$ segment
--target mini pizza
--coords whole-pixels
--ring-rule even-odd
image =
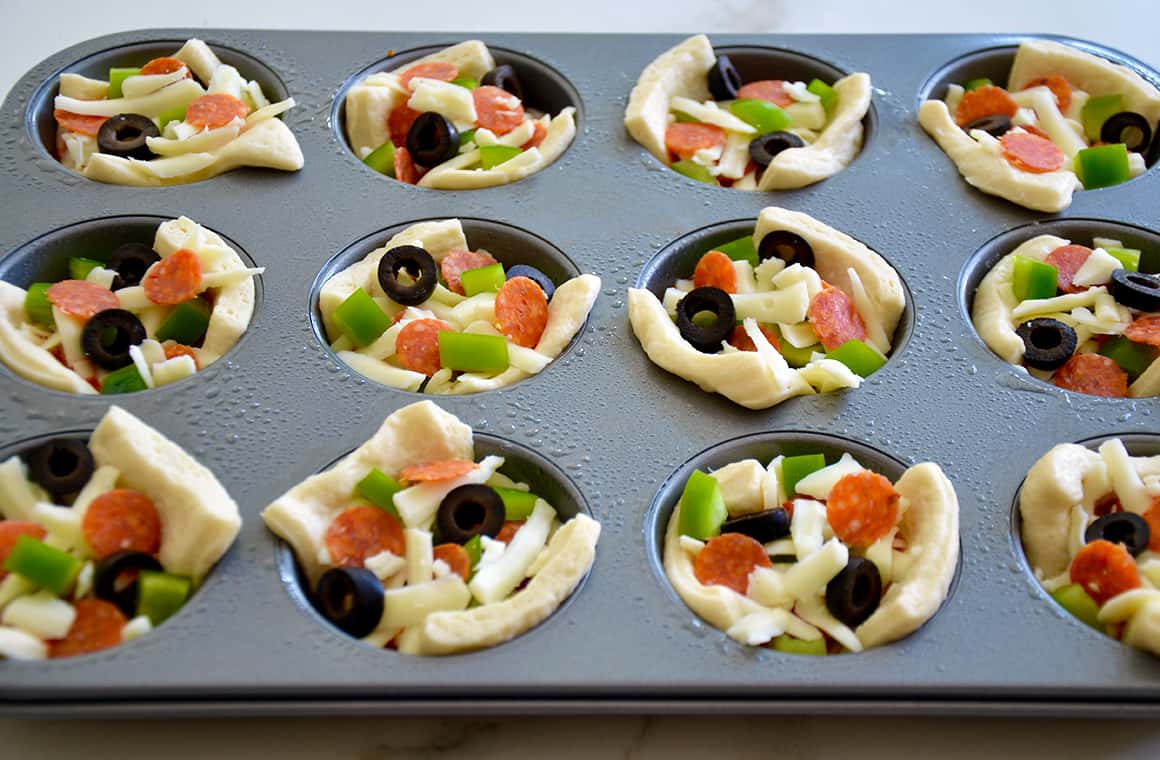
[[[647,289],[629,289],[629,315],[633,330],[649,358],[664,369],[752,409],[768,408],[794,396],[858,387],[863,379],[882,366],[891,350],[891,341],[906,306],[901,278],[883,258],[858,241],[802,213],[769,206],[760,213],[754,234],[704,252],[688,278],[676,280],[660,300]]]
[[[338,628],[377,647],[386,646],[411,655],[441,655],[492,647],[524,633],[545,620],[575,590],[593,563],[600,524],[581,513],[562,521],[556,510],[526,484],[503,475],[504,457],[489,455],[476,462],[471,428],[428,400],[392,412],[374,436],[327,471],[309,478],[271,503],[261,515],[270,529],[290,544],[313,591],[314,606]]]
[[[808,83],[771,79],[744,82],[727,55],[716,55],[706,35],[695,35],[662,54],[646,67],[630,95],[624,124],[632,137],[673,170],[701,182],[747,190],[774,190],[804,187],[837,174],[851,162],[862,147],[863,121],[871,102],[871,78],[865,73],[851,74],[831,84],[815,79]]]
[[[1019,498],[1022,542],[1029,564],[1045,590],[1072,615],[1093,628],[1127,644],[1160,655],[1160,529],[1160,456],[1131,457],[1120,439],[1110,439],[1093,450],[1077,444],[1056,445],[1033,465],[1021,488]]]
[[[459,219],[418,223],[393,236],[385,245],[329,279],[320,290],[319,308],[331,348],[344,363],[372,380],[400,389],[440,394],[473,393],[502,387],[539,373],[566,348],[584,324],[598,294],[601,280],[587,273],[557,284],[541,271],[526,264],[504,265],[485,249],[470,250]]]
[[[1126,248],[1119,240],[1094,237],[1089,247],[1050,234],[1032,237],[1000,260],[982,280],[973,299],[972,320],[976,329],[988,346],[1005,361],[1024,368],[1033,376],[1067,390],[1107,397],[1143,397],[1160,395],[1160,276],[1139,270],[1160,268],[1160,252]]]
[[[681,598],[697,614],[739,642],[797,654],[856,652],[907,636],[933,616],[946,597],[957,566],[959,541],[957,496],[951,484],[936,464],[925,463],[909,468],[896,483],[862,466],[848,453],[829,465],[822,453],[776,457],[766,465],[753,458],[736,461],[708,474],[696,469],[685,484],[666,531],[663,561],[666,575]]]
[[[152,248],[136,241],[123,244],[111,251],[84,251],[95,258],[75,257],[68,259],[69,279],[32,283],[27,290],[0,280],[0,361],[21,377],[52,389],[82,394],[131,392],[155,388],[190,376],[223,356],[247,329],[255,303],[254,277],[265,269],[247,267],[241,258],[219,235],[184,217],[159,224]]]
[[[1046,40],[1033,40],[1020,44],[1005,89],[984,78],[949,85],[944,100],[926,100],[919,109],[919,122],[951,159],[969,185],[1033,210],[1056,212],[1069,207],[1074,190],[1099,188],[1119,184],[1144,172],[1154,129],[1160,119],[1160,90],[1130,69],[1060,43]]]
[[[69,657],[99,651],[145,634],[178,611],[233,542],[242,524],[237,506],[214,475],[174,443],[120,407],[111,406],[87,442],[74,437],[50,439],[0,464],[0,658],[33,659]]]
[[[56,157],[64,166],[88,178],[105,183],[138,186],[173,185],[203,180],[243,166],[295,171],[303,167],[303,155],[293,133],[276,117],[296,105],[292,97],[272,104],[256,81],[246,81],[233,66],[224,64],[202,40],[191,39],[171,56],[152,59],[139,68],[111,68],[107,82],[70,73],[61,75],[53,112],[57,127]]]
[[[440,189],[473,189],[507,184],[535,173],[556,161],[575,137],[575,108],[568,106],[555,115],[540,112],[524,100],[523,86],[513,66],[496,63],[485,43],[473,39],[433,53],[394,70],[372,74],[353,86],[345,97],[344,109],[347,137],[352,150],[371,168],[405,183]]]

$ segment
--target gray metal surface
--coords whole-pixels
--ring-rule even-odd
[[[404,186],[370,172],[351,155],[333,121],[332,98],[352,75],[383,59],[387,50],[451,44],[472,35],[168,30],[124,33],[72,47],[36,67],[12,90],[0,111],[0,185],[4,187],[0,256],[64,225],[109,215],[186,215],[226,235],[266,270],[262,299],[248,334],[231,354],[188,381],[115,400],[185,447],[215,472],[241,506],[244,524],[238,540],[188,607],[148,637],[92,656],[46,663],[0,663],[0,711],[39,714],[149,713],[222,714],[250,711],[588,711],[632,707],[644,710],[1002,712],[1108,714],[1160,713],[1160,661],[1091,631],[1045,600],[1012,541],[1012,499],[1029,466],[1053,444],[1115,433],[1155,433],[1158,403],[1073,395],[1029,379],[993,355],[975,336],[959,302],[960,278],[971,255],[1003,231],[1044,217],[972,190],[914,120],[918,94],[931,73],[967,52],[1016,43],[1016,38],[987,36],[717,36],[715,44],[787,47],[846,71],[869,71],[875,83],[873,129],[863,152],[845,172],[812,188],[756,195],[700,185],[670,172],[625,134],[621,121],[627,94],[644,65],[680,38],[672,36],[486,35],[487,43],[539,59],[568,78],[583,102],[580,130],[572,147],[550,168],[514,185],[469,192],[443,192]],[[540,236],[605,283],[588,325],[570,352],[536,377],[499,392],[435,400],[478,430],[530,447],[560,466],[604,527],[591,577],[564,609],[527,635],[485,652],[442,658],[414,658],[371,649],[327,627],[288,593],[279,570],[278,543],[258,518],[264,504],[366,439],[389,412],[421,397],[369,383],[336,363],[311,326],[311,286],[332,257],[375,232],[413,220],[456,216],[504,222]],[[952,479],[960,499],[963,557],[959,581],[940,614],[904,641],[856,655],[809,659],[742,647],[680,605],[656,569],[652,505],[663,483],[693,455],[732,438],[771,430],[823,433],[862,442],[902,462],[936,461]],[[747,411],[652,366],[627,325],[626,292],[655,253],[691,231],[724,221],[753,218],[771,203],[802,210],[868,244],[895,266],[909,287],[913,325],[901,350],[858,391],[794,399],[766,412]],[[306,168],[296,175],[242,170],[204,183],[163,189],[133,189],[95,184],[65,172],[34,142],[35,120],[25,111],[37,88],[74,62],[121,44],[194,36],[262,60],[300,104],[285,116],[306,154]],[[0,370],[0,446],[44,434],[93,427],[111,401],[45,391]],[[1160,176],[1155,172],[1116,188],[1079,193],[1063,217],[1109,219],[1154,227]]]

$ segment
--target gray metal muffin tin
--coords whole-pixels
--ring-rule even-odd
[[[557,163],[519,183],[478,191],[444,192],[405,186],[369,171],[349,152],[336,121],[335,97],[357,74],[389,65],[386,52],[452,44],[476,34],[153,30],[102,37],[54,55],[21,78],[0,109],[0,177],[5,199],[0,230],[0,273],[15,280],[32,275],[26,258],[50,269],[53,246],[36,239],[72,224],[132,215],[188,216],[225,235],[266,271],[251,328],[233,352],[195,377],[159,390],[119,397],[80,397],[44,390],[0,369],[0,456],[56,431],[90,429],[114,400],[159,429],[214,471],[242,508],[241,536],[186,608],[150,636],[95,655],[42,663],[0,662],[0,712],[29,715],[223,715],[269,713],[814,712],[1154,715],[1160,711],[1160,661],[1088,630],[1048,600],[1023,560],[1012,518],[1016,491],[1030,465],[1054,444],[1119,433],[1156,433],[1159,402],[1102,399],[1065,392],[1029,378],[991,353],[972,331],[964,302],[983,265],[1007,251],[987,242],[1021,224],[1051,232],[1053,220],[971,189],[915,120],[922,92],[941,95],[940,72],[960,79],[959,57],[985,49],[981,65],[1002,68],[1019,36],[713,36],[716,45],[781,48],[799,53],[781,74],[870,71],[876,89],[865,147],[848,170],[799,191],[759,194],[707,187],[672,173],[626,135],[622,122],[627,95],[644,66],[681,37],[488,34],[487,44],[540,61],[561,74],[581,98],[577,139]],[[552,462],[603,527],[593,571],[572,599],[539,628],[489,651],[442,658],[414,658],[372,649],[326,625],[305,603],[288,554],[260,520],[259,511],[276,496],[367,439],[390,411],[422,398],[432,398],[482,433],[528,447]],[[961,511],[962,557],[959,577],[941,612],[903,641],[855,655],[809,658],[743,647],[699,619],[679,601],[663,577],[658,540],[691,458],[704,465],[813,440],[826,435],[830,451],[871,447],[869,458],[896,474],[900,463],[939,462],[956,487]],[[648,361],[627,324],[626,290],[667,265],[653,254],[694,255],[682,237],[707,226],[754,218],[766,204],[802,210],[870,245],[897,269],[910,290],[909,308],[891,361],[856,391],[792,399],[768,411],[747,411],[661,370]],[[501,391],[453,398],[423,397],[379,386],[338,365],[315,331],[311,289],[332,257],[383,231],[418,219],[467,217],[513,225],[551,242],[581,271],[599,274],[604,285],[586,328],[567,353],[538,376]],[[68,173],[47,154],[38,136],[55,77],[64,69],[102,71],[126,44],[143,60],[193,35],[247,55],[242,71],[294,96],[299,104],[285,116],[306,154],[305,170],[293,174],[245,170],[193,185],[141,190],[97,184]],[[1078,194],[1061,219],[1095,219],[1155,227],[1160,175],[1154,171],[1122,186]],[[1158,78],[1141,63],[1104,50],[1104,54]],[[534,479],[560,476],[533,462]]]

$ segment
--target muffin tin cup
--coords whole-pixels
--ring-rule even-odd
[[[133,31],[82,43],[45,60],[18,82],[0,110],[0,184],[7,189],[0,233],[0,267],[20,244],[80,220],[117,215],[187,216],[234,239],[265,271],[263,303],[239,350],[214,365],[210,376],[115,400],[209,466],[242,508],[241,534],[189,611],[157,633],[103,656],[58,663],[0,663],[0,713],[69,715],[510,712],[827,712],[1150,715],[1160,712],[1160,660],[1104,639],[1083,636],[1043,600],[1011,542],[1011,503],[1028,469],[1050,446],[1103,434],[1155,432],[1160,404],[1154,399],[1112,401],[1059,392],[1021,378],[975,338],[955,287],[966,262],[992,237],[1044,217],[972,189],[915,121],[917,95],[933,71],[969,52],[1017,44],[1015,36],[838,36],[712,35],[714,45],[782,48],[872,76],[875,89],[873,135],[851,166],[825,182],[786,193],[725,192],[674,176],[624,133],[623,106],[641,70],[680,36],[172,30]],[[534,232],[604,282],[587,327],[568,352],[536,379],[486,394],[432,399],[477,431],[529,447],[554,463],[572,481],[603,528],[593,569],[580,592],[538,629],[491,650],[450,658],[391,657],[325,629],[292,599],[279,577],[279,543],[258,516],[273,499],[372,435],[387,415],[417,397],[369,382],[335,362],[310,323],[310,287],[326,263],[357,240],[411,220],[453,217],[488,220]],[[943,610],[910,637],[850,658],[783,658],[738,646],[673,599],[649,557],[648,515],[664,481],[684,462],[720,442],[774,430],[837,435],[914,463],[933,460],[943,468],[959,494],[962,547],[961,578]],[[914,325],[901,352],[857,391],[796,398],[766,411],[748,411],[653,366],[627,324],[626,295],[656,252],[690,232],[731,220],[753,220],[767,204],[803,211],[880,252],[908,284]],[[300,104],[285,115],[306,156],[301,173],[239,170],[206,182],[157,190],[104,186],[63,172],[38,145],[24,122],[33,94],[58,71],[98,52],[147,40],[181,40],[191,36],[251,54],[268,65]],[[561,73],[581,96],[585,110],[575,142],[557,162],[519,183],[477,191],[419,192],[357,168],[332,119],[335,94],[352,75],[387,54],[478,37],[491,46],[533,57]],[[0,373],[0,442],[95,425],[108,405],[52,392]],[[1077,195],[1063,218],[1104,219],[1155,229],[1160,175],[1152,171],[1125,186]]]

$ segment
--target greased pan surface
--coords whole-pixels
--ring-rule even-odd
[[[417,189],[374,174],[351,155],[333,120],[333,98],[352,76],[394,51],[459,42],[476,34],[149,30],[102,37],[54,55],[20,80],[0,109],[0,257],[58,228],[90,219],[128,215],[188,216],[228,237],[265,272],[250,332],[229,355],[186,382],[115,399],[210,467],[241,506],[244,523],[239,539],[188,606],[156,632],[110,651],[66,661],[0,664],[0,711],[40,714],[233,714],[239,711],[598,711],[614,706],[661,711],[725,707],[731,711],[867,711],[1084,713],[1097,703],[1137,714],[1160,712],[1160,661],[1088,630],[1049,601],[1026,567],[1011,526],[1015,494],[1029,466],[1054,444],[1114,433],[1156,433],[1160,401],[1080,397],[1029,379],[991,353],[974,334],[959,297],[966,264],[989,240],[1012,228],[1048,218],[971,189],[916,121],[915,110],[926,79],[965,53],[1019,43],[1008,36],[712,36],[713,44],[782,47],[874,78],[873,126],[861,155],[838,176],[797,192],[747,193],[703,186],[669,171],[626,134],[622,121],[627,96],[641,70],[680,36],[483,35],[486,44],[534,57],[567,77],[581,98],[577,139],[555,164],[519,183],[463,193]],[[502,391],[434,400],[478,430],[533,448],[564,470],[604,527],[591,576],[566,605],[532,632],[488,651],[442,658],[416,658],[375,650],[323,625],[286,590],[292,577],[258,514],[274,497],[367,439],[388,413],[418,398],[362,379],[334,362],[311,328],[311,284],[332,256],[369,234],[415,220],[451,217],[496,220],[540,235],[605,284],[587,325],[571,349],[539,375]],[[655,498],[666,480],[694,455],[733,438],[771,431],[819,433],[857,441],[905,463],[937,461],[955,485],[961,508],[962,564],[949,600],[929,623],[903,641],[856,655],[810,659],[745,648],[696,618],[672,593],[657,562]],[[914,328],[898,353],[857,391],[793,399],[766,412],[747,411],[664,372],[648,361],[627,324],[626,294],[651,256],[680,236],[718,222],[753,218],[767,204],[804,211],[874,248],[896,268],[909,288]],[[56,73],[95,54],[126,44],[193,37],[249,54],[270,69],[300,104],[284,117],[305,151],[306,168],[293,174],[244,170],[189,186],[137,190],[93,183],[62,169],[40,146],[29,101],[51,96]],[[110,400],[45,391],[0,368],[0,457],[41,434],[94,427]],[[1120,187],[1077,194],[1064,218],[1105,219],[1155,229],[1160,175],[1153,171]]]

